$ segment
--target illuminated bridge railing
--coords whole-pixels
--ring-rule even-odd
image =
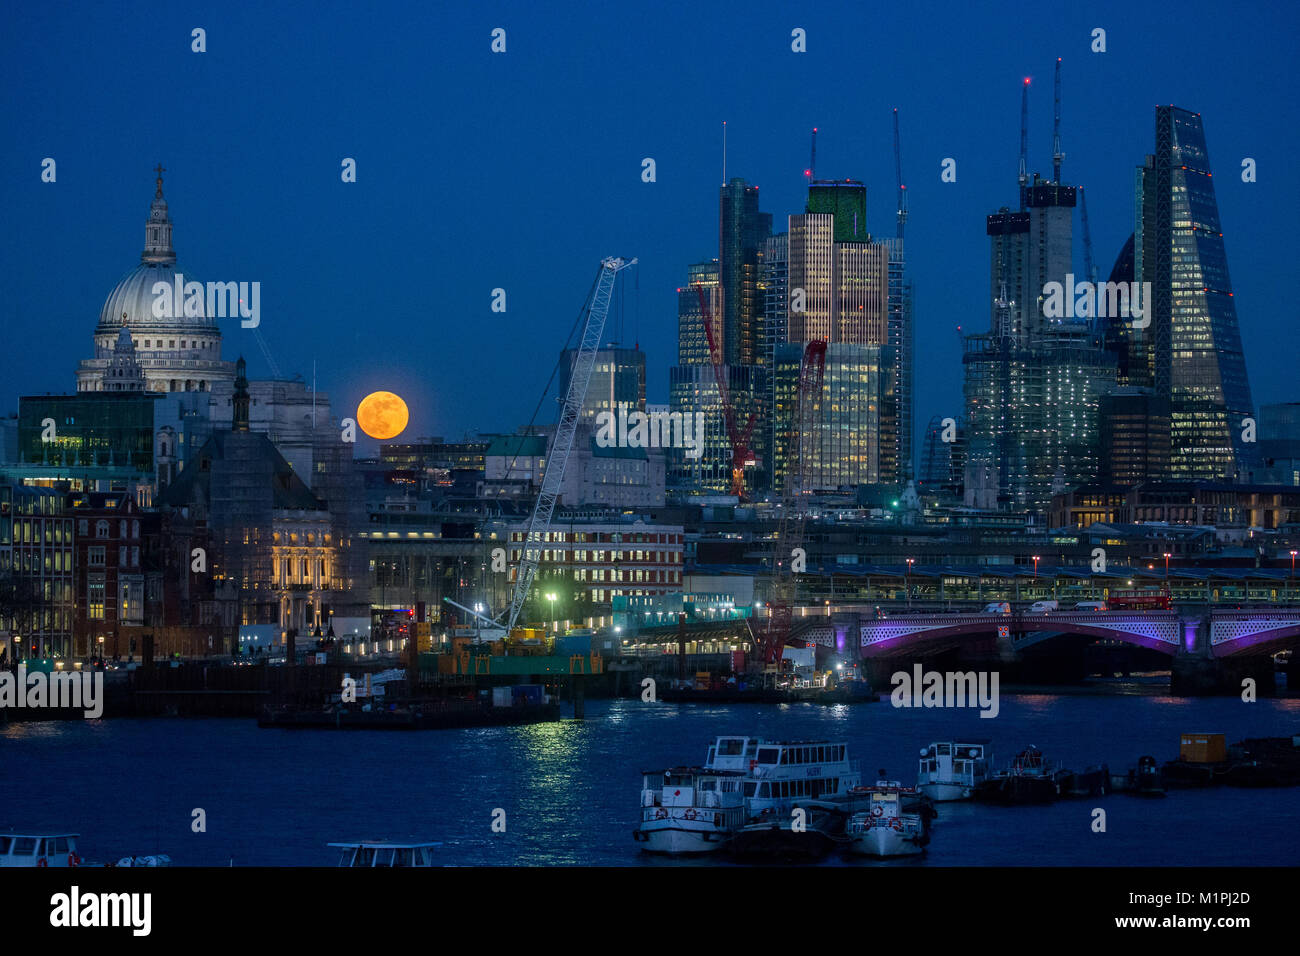
[[[1266,638],[1269,634],[1300,627],[1300,611],[1280,611],[1275,613],[1263,612],[1216,612],[1212,618],[1210,632],[1211,647],[1239,640]]]
[[[885,642],[921,636],[928,632],[941,631],[972,632],[1006,627],[1011,634],[1038,631],[1069,631],[1074,628],[1085,627],[1089,633],[1113,633],[1117,639],[1137,637],[1178,648],[1181,638],[1181,620],[1175,612],[1148,612],[1140,614],[1118,614],[1111,612],[1056,612],[1030,615],[958,614],[903,616],[866,623],[861,626],[861,645],[866,647]]]

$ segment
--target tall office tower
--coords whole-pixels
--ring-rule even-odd
[[[1263,482],[1300,486],[1300,403],[1262,405],[1259,410],[1259,443],[1263,469],[1260,478]]]
[[[763,253],[771,233],[772,216],[759,210],[759,189],[736,177],[719,187],[719,254],[716,260],[690,266],[686,285],[679,289],[679,322],[678,365],[670,371],[670,405],[673,412],[705,414],[705,444],[703,454],[693,460],[676,448],[667,456],[670,487],[725,493],[732,488],[733,449],[717,384],[718,374],[724,378],[736,427],[743,431],[753,416],[745,469],[745,492],[750,493],[763,485],[762,469],[768,426],[764,397],[768,390],[766,373],[768,362]],[[721,366],[714,370],[696,286],[704,287]]]
[[[719,313],[723,330],[723,358],[727,365],[765,365],[762,350],[764,310],[759,284],[762,247],[771,234],[772,216],[759,210],[759,190],[741,178],[734,178],[721,187],[719,202],[719,252],[718,263],[721,306]]]
[[[812,481],[822,488],[900,482],[899,411],[897,404],[896,354],[889,341],[889,246],[872,240],[865,227],[865,185],[848,181],[812,183],[806,213],[788,217],[783,270],[774,263],[768,274],[784,276],[784,303],[771,296],[774,328],[784,324],[784,336],[773,340],[777,357],[773,374],[789,376],[794,350],[782,350],[782,345],[796,346],[798,352],[811,340],[828,342],[817,458],[808,462]],[[788,423],[793,394],[781,394],[793,387],[788,380],[773,383],[773,476],[775,488],[782,487],[789,463]]]
[[[637,349],[620,348],[612,345],[596,351],[584,404],[579,413],[579,423],[595,427],[597,415],[602,412],[617,413],[618,407],[623,404],[631,411],[645,411],[645,393],[646,372],[645,353]],[[563,353],[560,369],[559,395],[562,401],[567,392],[578,350],[567,350]]]
[[[1245,420],[1254,414],[1201,115],[1172,106],[1156,107],[1156,151],[1137,172],[1137,221],[1134,240],[1134,272],[1138,281],[1150,282],[1153,295],[1151,326],[1155,335],[1142,342],[1143,348],[1153,348],[1154,387],[1157,394],[1168,398],[1170,414],[1170,478],[1177,480],[1244,480],[1258,464],[1258,444],[1244,441]]]
[[[1076,201],[1076,188],[1035,177],[1020,190],[1024,209],[1015,213],[1005,207],[987,218],[986,231],[990,238],[991,315],[990,332],[965,336],[964,347],[967,455],[964,485],[967,504],[1045,512],[1054,491],[1096,479],[1098,471],[1099,411],[1101,398],[1115,382],[1115,357],[1104,350],[1090,317],[1051,315],[1046,308],[1049,282],[1065,284],[1071,271],[1072,211]]]

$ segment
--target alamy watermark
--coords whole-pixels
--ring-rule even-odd
[[[103,673],[58,671],[48,674],[39,671],[28,674],[25,664],[19,663],[16,672],[0,671],[0,709],[19,708],[82,709],[84,718],[95,719],[101,717],[103,710]]]
[[[1150,305],[1152,298],[1152,284],[1148,282],[1112,282],[1094,283],[1087,281],[1075,283],[1073,273],[1067,273],[1064,283],[1048,281],[1043,288],[1043,315],[1047,318],[1112,318],[1131,319],[1133,328],[1141,329],[1151,325]]]
[[[999,672],[924,672],[920,663],[914,665],[912,673],[898,671],[891,675],[891,704],[897,708],[954,708],[979,707],[981,718],[995,718],[999,712]]]
[[[628,411],[627,404],[619,404],[617,412],[603,410],[596,415],[596,442],[599,447],[664,448],[684,448],[687,459],[698,459],[703,452],[704,429],[704,413],[657,412]]]
[[[176,272],[172,284],[162,280],[153,284],[151,291],[154,297],[152,313],[155,318],[197,317],[220,318],[241,317],[241,327],[254,328],[260,324],[260,282],[209,282],[205,285],[197,281],[186,282],[182,273]]]

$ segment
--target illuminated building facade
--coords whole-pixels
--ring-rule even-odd
[[[74,525],[63,493],[49,488],[26,487],[15,482],[0,480],[0,631],[6,663],[18,659],[54,657],[67,658],[72,652],[72,636],[76,598],[74,586]]]

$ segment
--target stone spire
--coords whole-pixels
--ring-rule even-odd
[[[174,265],[176,258],[172,245],[172,226],[162,188],[164,167],[160,164],[154,169],[157,175],[155,197],[152,204],[146,228],[146,245],[141,257],[141,262]]]
[[[249,432],[250,400],[246,375],[246,363],[242,356],[236,362],[236,375],[234,383],[233,404],[233,432]]]

